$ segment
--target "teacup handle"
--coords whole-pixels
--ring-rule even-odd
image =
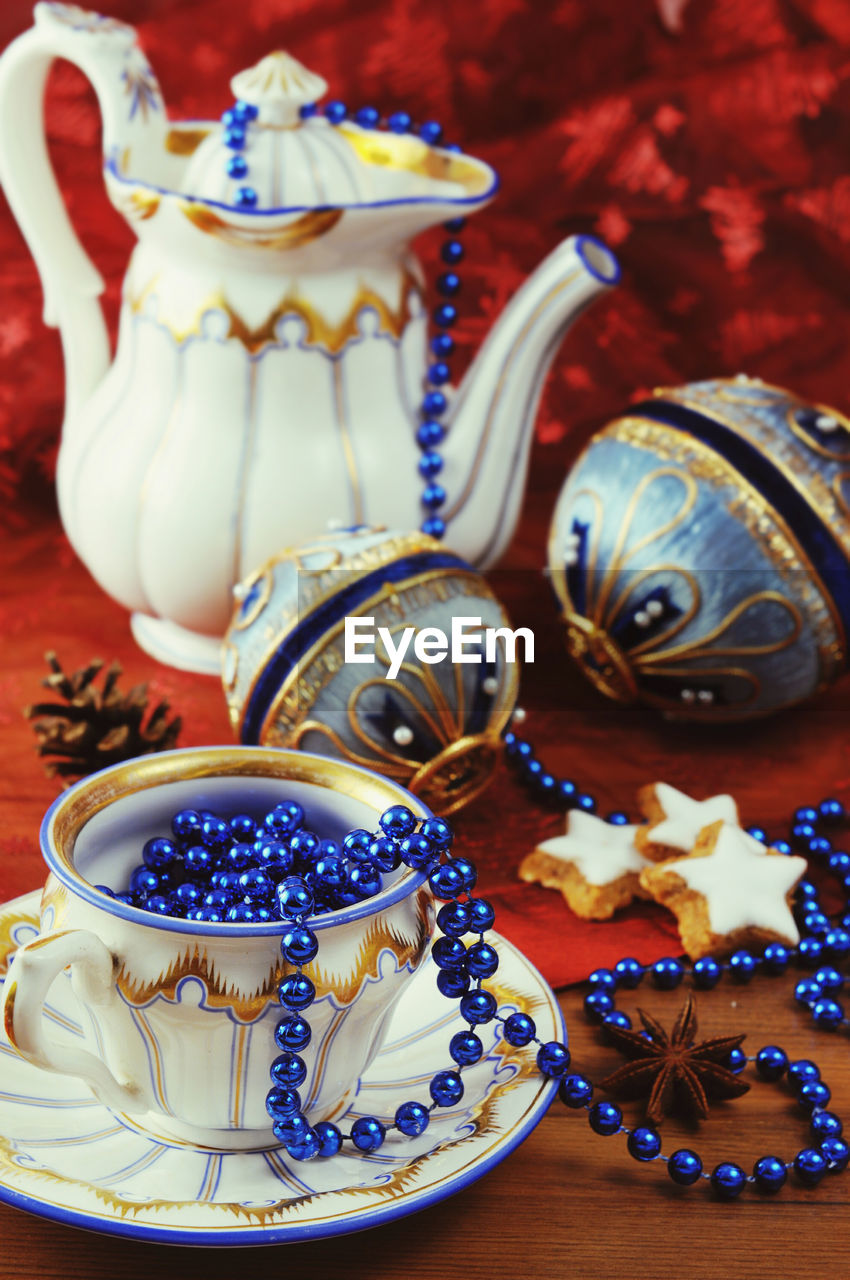
[[[95,934],[85,930],[66,930],[41,935],[17,949],[3,985],[2,1000],[3,1024],[10,1043],[20,1055],[38,1067],[56,1073],[78,1077],[87,1083],[105,1104],[116,1110],[137,1112],[146,1109],[141,1088],[131,1081],[120,1082],[101,1059],[88,1051],[68,1045],[51,1043],[44,1031],[43,1010],[51,985],[60,973],[70,965],[84,1000],[93,1005],[104,1006],[119,998],[114,986],[113,955]]]

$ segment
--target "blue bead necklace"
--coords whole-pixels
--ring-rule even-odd
[[[687,1147],[668,1156],[662,1155],[660,1134],[654,1128],[643,1126],[632,1129],[624,1125],[621,1108],[609,1101],[593,1102],[593,1084],[580,1074],[566,1077],[559,1087],[559,1096],[568,1107],[587,1109],[591,1128],[601,1136],[626,1135],[629,1154],[640,1162],[664,1161],[670,1178],[679,1185],[690,1185],[704,1178],[721,1199],[735,1199],[748,1183],[759,1191],[778,1192],[792,1168],[805,1185],[814,1186],[826,1173],[843,1171],[850,1159],[850,1145],[842,1138],[842,1121],[827,1109],[831,1095],[815,1063],[806,1059],[792,1061],[780,1046],[766,1045],[750,1058],[739,1049],[732,1051],[727,1067],[737,1074],[753,1063],[759,1079],[770,1082],[785,1080],[804,1114],[808,1115],[811,1144],[800,1150],[792,1161],[785,1162],[772,1155],[759,1158],[748,1176],[739,1165],[724,1161],[707,1173],[698,1154]],[[588,979],[590,990],[584,1001],[585,1016],[604,1030],[608,1026],[631,1028],[631,1019],[614,1005],[613,994],[619,988],[635,988],[648,972],[656,988],[669,991],[689,975],[695,988],[704,990],[715,986],[725,972],[736,982],[749,982],[760,965],[770,975],[783,973],[792,959],[793,950],[775,945],[766,949],[762,958],[738,951],[724,965],[706,957],[689,967],[668,956],[646,967],[630,956],[619,960],[612,970],[598,969]]]
[[[452,375],[450,360],[455,353],[455,340],[450,331],[457,322],[458,312],[455,300],[463,285],[457,269],[466,254],[460,236],[466,225],[466,218],[460,217],[443,223],[446,236],[439,252],[444,268],[437,277],[436,289],[442,299],[430,314],[434,331],[429,340],[431,360],[426,372],[424,394],[419,410],[420,422],[416,432],[416,441],[421,454],[417,468],[424,483],[421,499],[425,514],[420,527],[422,532],[438,540],[445,535],[446,523],[439,513],[447,500],[446,490],[438,479],[445,463],[438,447],[447,434],[446,418],[449,408],[448,386]],[[409,113],[400,110],[384,117],[372,106],[363,107],[351,114],[343,101],[333,100],[322,105],[308,104],[300,109],[303,120],[320,113],[335,127],[350,118],[363,128],[382,129],[398,135],[413,134],[430,146],[440,145],[445,151],[460,152],[460,146],[443,142],[443,128],[437,121],[429,120],[417,125]],[[244,151],[248,142],[248,130],[258,113],[257,106],[238,100],[222,114],[224,144],[233,153],[226,162],[227,175],[240,182],[234,197],[235,207],[248,213],[257,207],[258,192],[244,180],[250,175]]]
[[[623,958],[611,969],[596,969],[588,978],[589,991],[584,1000],[584,1015],[604,1032],[607,1025],[630,1029],[631,1019],[615,1006],[614,995],[617,990],[637,987],[647,973],[657,990],[673,990],[688,976],[695,989],[710,990],[726,975],[735,983],[747,984],[760,972],[772,977],[784,974],[793,960],[817,972],[795,984],[795,1001],[809,1009],[816,1027],[827,1032],[850,1028],[850,1019],[835,996],[846,980],[834,965],[850,956],[850,854],[835,849],[828,833],[847,819],[843,803],[829,797],[816,806],[798,807],[791,819],[788,840],[769,841],[763,828],[747,827],[748,834],[786,855],[797,850],[820,864],[838,879],[847,901],[833,921],[822,911],[817,886],[805,878],[795,890],[795,914],[802,937],[796,948],[770,943],[760,956],[738,949],[723,963],[706,956],[689,966],[674,957],[664,957],[646,967],[632,957]],[[735,1049],[727,1066],[737,1074],[752,1062],[760,1079],[773,1082],[785,1079],[809,1119],[810,1144],[787,1163],[772,1155],[758,1159],[749,1175],[734,1162],[722,1162],[707,1173],[698,1154],[687,1147],[663,1156],[660,1135],[651,1126],[625,1127],[621,1108],[609,1101],[593,1101],[594,1085],[585,1075],[565,1075],[559,1086],[559,1097],[568,1107],[587,1110],[591,1129],[602,1136],[625,1134],[629,1155],[641,1162],[664,1161],[671,1180],[686,1187],[704,1178],[720,1200],[736,1199],[748,1184],[760,1192],[778,1192],[792,1168],[803,1185],[815,1186],[827,1172],[841,1172],[850,1160],[850,1145],[842,1136],[842,1121],[827,1108],[831,1096],[816,1064],[806,1058],[792,1063],[782,1048],[770,1044],[751,1057]],[[538,798],[555,805],[596,813],[597,802],[568,779],[557,779],[539,759],[531,743],[510,731],[505,734],[506,756],[520,778]],[[627,813],[616,811],[606,817],[613,824],[628,824]]]
[[[539,1041],[533,1019],[519,1011],[502,1012],[483,982],[499,969],[498,953],[484,935],[494,925],[495,911],[488,900],[473,895],[478,873],[470,860],[450,855],[453,837],[450,825],[438,816],[419,823],[410,810],[398,804],[382,814],[378,833],[355,829],[338,845],[304,828],[304,810],[294,802],[281,802],[259,822],[245,814],[226,819],[206,811],[182,810],[171,820],[173,839],[159,836],[145,843],[142,863],[131,873],[128,891],[117,893],[102,884],[98,889],[141,909],[201,921],[255,922],[276,919],[282,921],[281,956],[292,969],[278,984],[278,999],[285,1012],[275,1029],[275,1042],[281,1052],[270,1067],[272,1085],[266,1103],[275,1135],[294,1160],[334,1156],[346,1141],[362,1152],[377,1151],[391,1129],[413,1138],[425,1131],[435,1108],[455,1106],[465,1094],[461,1071],[479,1061],[485,1049],[475,1029],[496,1021],[507,1043],[516,1048],[536,1044],[536,1064],[543,1076],[559,1079],[567,1073],[571,1057],[564,1043]],[[400,1105],[391,1120],[361,1115],[346,1134],[327,1120],[311,1125],[301,1109],[299,1090],[308,1072],[301,1054],[313,1036],[306,1012],[315,1000],[316,988],[303,968],[317,957],[320,941],[309,925],[310,916],[372,897],[382,889],[382,875],[403,865],[427,872],[433,895],[444,904],[436,916],[442,935],[432,946],[437,988],[446,998],[457,999],[467,1029],[454,1033],[449,1044],[450,1067],[435,1074],[429,1084],[430,1102],[411,1100]],[[469,933],[478,936],[468,947],[460,940]]]
[[[309,1043],[309,1028],[302,1014],[316,993],[299,966],[315,955],[319,940],[303,923],[310,908],[310,891],[295,885],[292,900],[280,903],[284,914],[290,914],[295,927],[281,942],[284,959],[297,966],[296,974],[281,983],[280,1002],[289,1010],[275,1037],[286,1052],[272,1064],[273,1088],[266,1099],[276,1135],[294,1160],[336,1155],[346,1140],[363,1152],[378,1150],[393,1127],[409,1137],[422,1134],[435,1107],[455,1105],[463,1097],[462,1069],[478,1061],[484,1049],[474,1027],[493,1020],[501,1021],[504,1038],[512,1045],[538,1044],[537,1065],[543,1075],[560,1080],[558,1095],[567,1108],[586,1109],[592,1130],[602,1136],[625,1134],[629,1154],[640,1163],[664,1161],[671,1180],[684,1187],[705,1179],[719,1199],[734,1200],[748,1184],[764,1193],[778,1192],[792,1168],[803,1185],[815,1186],[827,1172],[841,1172],[850,1160],[850,1145],[842,1138],[842,1120],[826,1109],[831,1097],[816,1065],[807,1059],[791,1062],[782,1048],[768,1044],[750,1059],[740,1050],[733,1051],[728,1067],[737,1073],[753,1062],[760,1080],[773,1082],[786,1079],[808,1119],[811,1142],[788,1163],[771,1154],[757,1160],[750,1176],[737,1164],[725,1160],[707,1172],[699,1155],[688,1147],[663,1156],[660,1135],[650,1126],[627,1127],[616,1103],[593,1100],[594,1086],[586,1076],[568,1072],[571,1055],[563,1043],[537,1041],[533,1020],[523,1013],[500,1014],[482,980],[495,972],[499,958],[480,932],[478,942],[467,948],[459,938],[493,924],[495,916],[488,902],[469,896],[477,875],[469,860],[449,857],[451,834],[445,821],[432,819],[414,836],[416,823],[411,812],[398,805],[381,816],[381,832],[371,843],[395,844],[406,865],[431,867],[429,879],[434,895],[445,902],[436,920],[444,935],[432,945],[439,990],[449,998],[460,998],[460,1011],[469,1028],[453,1035],[448,1051],[456,1067],[436,1073],[429,1086],[431,1102],[409,1101],[399,1107],[392,1122],[365,1115],[356,1120],[347,1134],[327,1121],[311,1127],[301,1110],[297,1086],[306,1076],[306,1064],[295,1052],[289,1030],[294,1026],[300,1048]],[[590,977],[584,1008],[589,1020],[604,1025],[631,1026],[628,1016],[614,1007],[613,993],[619,986],[635,988],[648,970],[658,989],[673,990],[689,973],[696,988],[714,987],[725,971],[736,982],[749,982],[760,964],[770,974],[783,973],[795,951],[773,943],[760,958],[739,950],[724,965],[706,958],[689,967],[668,956],[647,968],[632,958],[621,959],[613,970],[596,970]],[[844,981],[835,969],[821,970],[806,988],[806,1002],[816,1001],[823,986],[833,989]],[[807,882],[797,907],[808,915],[817,895],[813,885]],[[358,830],[345,839],[342,847],[366,849],[367,834]]]
[[[479,1061],[485,1048],[475,1029],[496,1020],[506,1041],[513,1046],[537,1045],[536,1066],[545,1077],[562,1078],[570,1065],[570,1054],[564,1043],[539,1041],[533,1019],[520,1012],[504,1014],[482,982],[498,970],[498,954],[483,934],[494,924],[495,913],[489,901],[472,895],[478,875],[470,860],[449,855],[453,837],[449,825],[439,817],[419,823],[409,809],[397,804],[381,814],[379,833],[354,830],[343,841],[344,854],[394,868],[401,864],[429,872],[429,884],[436,898],[444,903],[436,918],[443,935],[432,946],[432,956],[438,968],[437,987],[448,999],[457,999],[467,1029],[454,1033],[448,1047],[453,1066],[435,1073],[429,1084],[430,1103],[410,1099],[398,1107],[392,1120],[361,1115],[346,1134],[328,1120],[312,1125],[302,1111],[298,1087],[306,1077],[306,1064],[297,1051],[308,1045],[311,1034],[304,1012],[315,999],[315,987],[301,968],[318,954],[318,938],[305,923],[314,907],[311,886],[303,879],[289,878],[277,889],[281,914],[291,922],[281,941],[282,958],[296,970],[279,985],[279,1002],[288,1011],[275,1030],[276,1043],[284,1050],[271,1066],[272,1087],[266,1101],[275,1135],[293,1159],[304,1160],[337,1155],[346,1140],[363,1153],[379,1149],[391,1129],[413,1138],[425,1132],[434,1109],[456,1105],[465,1094],[461,1071]],[[478,940],[467,947],[460,939],[471,932]]]
[[[473,894],[478,873],[469,859],[452,855],[452,831],[441,817],[419,822],[405,806],[394,806],[381,815],[379,832],[351,831],[342,842],[324,841],[304,827],[304,813],[297,804],[281,803],[259,823],[244,814],[226,821],[208,812],[181,811],[172,822],[174,841],[163,838],[146,842],[143,864],[132,873],[129,892],[115,895],[145,909],[183,915],[191,919],[282,920],[281,954],[292,970],[279,984],[278,999],[285,1012],[274,1032],[280,1054],[272,1064],[267,1106],[275,1135],[294,1160],[334,1157],[347,1141],[362,1153],[378,1150],[391,1129],[413,1138],[425,1132],[434,1109],[456,1105],[464,1095],[462,1071],[480,1060],[484,1047],[475,1029],[494,1021],[511,1047],[536,1046],[536,1066],[543,1076],[559,1081],[559,1098],[569,1109],[586,1109],[592,1131],[602,1136],[625,1135],[628,1154],[641,1163],[663,1162],[672,1181],[684,1187],[705,1180],[719,1199],[735,1200],[747,1185],[760,1192],[778,1192],[792,1169],[803,1185],[815,1186],[826,1173],[843,1171],[850,1160],[850,1144],[842,1137],[842,1121],[828,1108],[830,1093],[815,1063],[807,1059],[791,1062],[782,1048],[768,1044],[751,1057],[733,1049],[727,1066],[736,1073],[752,1064],[761,1081],[787,1083],[809,1121],[810,1142],[789,1162],[771,1154],[758,1159],[749,1175],[737,1164],[725,1160],[707,1172],[698,1153],[686,1147],[664,1156],[658,1131],[647,1125],[629,1128],[615,1102],[594,1100],[594,1085],[584,1074],[570,1073],[570,1052],[562,1042],[540,1042],[533,1019],[523,1012],[503,1012],[483,982],[498,970],[498,955],[485,936],[496,917],[490,902]],[[431,890],[442,904],[436,918],[441,935],[432,945],[438,990],[449,999],[457,999],[466,1028],[453,1034],[448,1051],[452,1065],[436,1073],[429,1084],[430,1101],[408,1100],[390,1118],[360,1116],[346,1133],[327,1120],[312,1125],[302,1111],[298,1090],[308,1071],[301,1054],[313,1035],[306,1014],[317,993],[304,968],[318,955],[319,939],[309,925],[310,915],[370,897],[382,887],[381,875],[403,865],[428,872]],[[795,913],[804,935],[796,948],[771,943],[760,956],[739,949],[723,963],[706,956],[690,966],[671,956],[645,966],[630,956],[589,975],[584,1015],[598,1027],[630,1027],[630,1018],[614,1004],[616,990],[636,988],[648,973],[657,990],[674,990],[688,977],[695,988],[709,991],[725,976],[737,984],[749,983],[758,972],[774,977],[785,972],[793,960],[814,973],[795,984],[795,999],[810,1010],[817,1028],[829,1031],[850,1027],[842,1005],[834,998],[846,981],[835,965],[850,956],[850,912],[833,921],[822,911],[816,885],[804,879],[796,889]],[[794,812],[789,841],[773,841],[771,847],[790,854],[794,847],[823,862],[850,898],[850,854],[835,850],[827,831],[846,820],[844,806],[832,798]],[[593,812],[597,802],[568,780],[556,780],[536,758],[532,746],[508,732],[505,743],[509,758],[535,793]],[[748,833],[767,843],[766,832],[751,826]],[[616,811],[607,821],[625,824],[628,816]],[[164,897],[167,876],[181,882]],[[180,897],[189,872],[191,893]],[[468,946],[461,940],[470,933],[477,938]]]

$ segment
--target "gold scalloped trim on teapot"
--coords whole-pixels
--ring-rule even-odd
[[[281,346],[276,331],[279,321],[289,316],[300,318],[307,328],[302,342],[336,356],[350,341],[359,337],[359,316],[363,310],[373,311],[378,316],[378,332],[399,341],[412,316],[410,301],[412,295],[422,293],[412,272],[404,272],[398,305],[394,308],[370,288],[360,288],[343,318],[337,323],[331,322],[315,307],[296,294],[287,293],[257,326],[250,326],[220,290],[210,294],[194,307],[184,320],[163,313],[161,307],[150,308],[149,299],[160,302],[156,292],[158,277],[154,278],[135,293],[127,293],[126,302],[132,312],[164,328],[179,345],[193,337],[202,337],[203,318],[211,312],[223,312],[229,322],[226,339],[235,338],[254,356],[266,347]]]

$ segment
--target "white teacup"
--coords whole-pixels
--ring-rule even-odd
[[[182,808],[205,808],[224,815],[247,812],[260,816],[286,798],[303,806],[309,828],[336,840],[356,826],[374,830],[382,810],[401,802],[423,818],[430,813],[416,798],[386,779],[345,763],[297,751],[232,746],[181,750],[137,759],[90,776],[62,795],[48,810],[41,829],[42,850],[50,870],[42,898],[40,935],[17,951],[3,988],[3,1020],[10,1041],[18,1052],[38,1067],[84,1079],[102,1102],[154,1132],[218,1148],[257,1146],[274,1140],[264,1100],[271,1085],[268,1069],[278,1053],[273,1032],[283,1012],[277,1000],[278,981],[291,970],[280,954],[281,924],[202,923],[152,914],[109,898],[93,886],[124,887],[147,839],[169,833],[171,816]],[[434,919],[433,899],[424,874],[401,866],[374,898],[312,920],[320,941],[318,956],[305,970],[316,984],[317,997],[307,1014],[314,1035],[303,1053],[309,1073],[300,1091],[305,1110],[313,1121],[340,1115],[357,1080],[379,1049],[389,1013],[428,952]],[[43,1010],[51,985],[69,965],[71,984],[83,1007],[83,1036],[74,1048],[53,1040]]]

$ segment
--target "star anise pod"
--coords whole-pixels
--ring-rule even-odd
[[[736,1098],[747,1092],[750,1086],[742,1081],[726,1066],[730,1053],[741,1045],[745,1035],[717,1036],[695,1044],[697,1021],[695,1001],[690,993],[669,1035],[656,1019],[642,1010],[637,1010],[646,1034],[606,1025],[606,1035],[630,1061],[601,1082],[601,1087],[621,1098],[638,1098],[648,1094],[646,1119],[655,1125],[678,1104],[694,1118],[703,1119],[708,1115],[709,1098]]]
[[[39,755],[59,757],[46,763],[47,776],[59,776],[66,787],[75,779],[108,765],[137,756],[168,749],[175,745],[181,726],[180,717],[168,720],[169,704],[163,700],[151,710],[143,724],[148,707],[147,684],[140,684],[123,693],[116,685],[123,668],[114,660],[106,670],[101,689],[93,683],[105,663],[95,658],[83,668],[71,674],[65,673],[55,653],[51,651],[44,655],[52,671],[41,683],[62,701],[38,703],[24,709],[25,716],[34,721]]]

